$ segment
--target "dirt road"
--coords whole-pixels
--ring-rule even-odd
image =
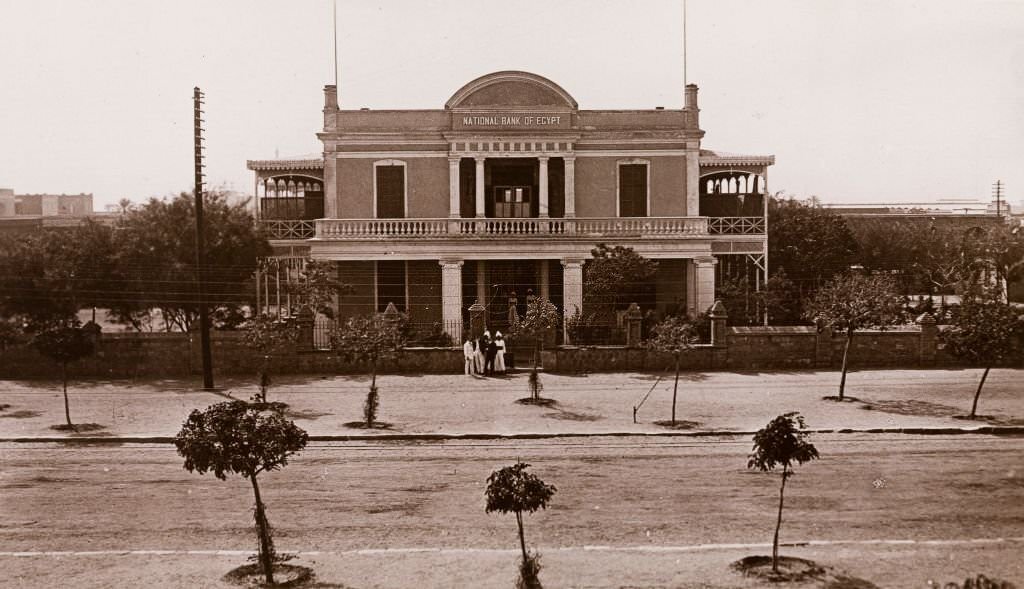
[[[613,571],[637,569],[660,583],[679,582],[678,570],[668,565],[660,577],[641,563],[704,561],[766,551],[726,545],[770,542],[779,476],[746,470],[749,439],[668,440],[592,438],[521,443],[323,444],[310,447],[282,472],[265,476],[263,488],[279,548],[324,561],[366,563],[363,569],[341,566],[334,581],[353,586],[447,586],[448,576],[424,585],[422,576],[398,582],[414,563],[460,562],[482,578],[512,562],[516,540],[514,518],[483,513],[483,489],[488,473],[519,458],[534,464],[534,472],[559,488],[549,509],[526,518],[527,541],[549,555],[550,579],[574,579],[584,568],[593,579],[614,578]],[[1024,577],[1021,537],[1024,533],[1024,439],[981,436],[918,437],[833,435],[816,438],[823,459],[800,468],[788,486],[782,542],[818,544],[788,552],[811,551],[851,568],[858,576],[895,575],[911,584],[878,583],[882,586],[921,586],[939,566],[952,578],[983,571],[1018,580]],[[134,575],[169,559],[181,575],[205,561],[217,571],[221,561],[242,561],[240,556],[208,554],[124,555],[88,565],[106,552],[252,550],[251,491],[246,481],[188,474],[171,446],[71,446],[19,444],[0,447],[0,563],[35,581],[66,573],[89,586],[115,562]],[[95,552],[90,555],[12,555],[37,551]],[[366,549],[392,550],[375,556]]]

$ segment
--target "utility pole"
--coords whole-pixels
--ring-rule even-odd
[[[993,195],[996,201],[997,211],[996,209],[997,216],[1001,216],[1001,200],[1002,196],[1003,184],[1001,180],[997,180],[993,185]]]
[[[210,334],[210,328],[205,289],[205,248],[203,206],[203,196],[204,190],[203,181],[204,155],[202,117],[203,94],[199,87],[195,87],[193,96],[194,106],[194,157],[195,187],[194,191],[196,228],[196,276],[199,312],[203,378],[203,388],[208,391],[214,388]]]

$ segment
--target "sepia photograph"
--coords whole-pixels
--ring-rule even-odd
[[[307,0],[0,1],[0,588],[675,589],[1024,589],[1024,0]]]

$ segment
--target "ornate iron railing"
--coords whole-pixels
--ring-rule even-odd
[[[316,222],[313,220],[286,220],[264,219],[259,221],[270,239],[287,240],[293,240],[308,239],[314,237],[316,233]]]
[[[765,234],[765,217],[707,217],[709,232],[714,235],[736,235]]]

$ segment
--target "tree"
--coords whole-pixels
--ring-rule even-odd
[[[255,498],[255,518],[258,535],[259,559],[267,584],[273,585],[273,563],[279,559],[274,549],[270,526],[266,516],[266,507],[261,497],[257,478],[260,473],[274,471],[286,465],[289,457],[304,448],[308,440],[307,433],[282,415],[282,406],[275,404],[255,406],[243,401],[229,401],[212,405],[203,410],[193,410],[174,439],[178,454],[185,458],[184,469],[201,474],[212,472],[218,479],[225,480],[228,474],[238,474],[250,480]]]
[[[805,439],[809,436],[802,416],[796,412],[790,412],[776,417],[754,435],[753,453],[749,457],[747,468],[755,468],[765,472],[773,470],[779,465],[783,465],[777,520],[773,540],[772,571],[778,573],[778,547],[784,500],[784,491],[787,478],[794,474],[790,470],[794,462],[802,464],[819,457],[817,449]]]
[[[189,193],[182,193],[171,199],[153,199],[119,217],[116,228],[118,245],[116,261],[133,296],[120,302],[111,309],[121,321],[138,325],[138,318],[153,309],[160,311],[168,328],[189,331],[198,317],[198,296],[195,267],[195,224],[194,197]],[[220,318],[223,326],[231,327],[244,316],[236,311],[252,299],[251,280],[257,267],[258,259],[272,254],[265,236],[257,228],[245,203],[229,204],[222,192],[210,191],[205,194],[204,206],[206,255],[205,281],[207,300],[214,318]]]
[[[850,346],[856,331],[872,328],[884,329],[901,321],[903,317],[902,302],[896,290],[895,281],[889,275],[865,275],[858,273],[850,273],[836,278],[821,288],[807,304],[805,310],[805,317],[818,325],[830,327],[834,331],[845,333],[846,337],[843,354],[838,400],[843,401]]]
[[[557,307],[548,300],[541,297],[537,297],[528,304],[525,315],[521,318],[516,316],[510,328],[511,334],[517,338],[532,338],[534,342],[533,359],[533,364],[528,381],[531,392],[531,398],[535,401],[539,400],[542,387],[537,369],[540,355],[545,336],[552,330],[558,327],[560,319]]]
[[[108,307],[112,301],[125,296],[114,261],[115,241],[112,228],[91,221],[87,221],[79,227],[48,229],[33,234],[8,236],[0,240],[0,315],[23,317],[31,331],[37,331],[56,324],[64,324],[74,320],[79,309],[89,307]]]
[[[371,373],[371,385],[364,406],[364,420],[367,428],[374,428],[374,422],[379,404],[376,378],[379,362],[383,359],[394,357],[401,353],[406,344],[404,329],[407,320],[406,316],[399,313],[390,302],[387,309],[383,315],[358,316],[349,318],[342,324],[332,330],[330,337],[333,349],[350,362],[368,362]]]
[[[253,318],[244,326],[243,337],[243,343],[262,357],[258,374],[260,392],[257,396],[257,402],[267,402],[267,393],[271,382],[270,371],[271,361],[273,357],[292,350],[299,338],[299,326],[297,322],[278,320],[263,314]]]
[[[486,512],[515,513],[522,555],[521,571],[523,584],[527,587],[539,587],[539,582],[536,577],[539,567],[536,562],[536,557],[531,558],[526,549],[522,512],[533,513],[540,509],[545,509],[551,498],[557,490],[555,486],[546,484],[534,474],[527,472],[529,464],[517,461],[514,465],[502,468],[494,472],[487,478],[486,499]]]
[[[648,340],[647,344],[650,349],[661,352],[669,353],[673,355],[675,367],[675,378],[673,388],[671,419],[671,425],[676,426],[676,405],[681,356],[692,349],[699,340],[699,327],[697,321],[685,316],[669,316],[653,328],[653,337]]]
[[[1024,334],[1024,319],[1016,309],[1001,302],[1001,294],[997,289],[974,287],[964,293],[961,306],[950,328],[940,333],[940,337],[950,352],[973,365],[984,368],[982,375],[974,396],[969,418],[974,419],[980,394],[991,367],[1012,359],[1019,359],[1021,355],[1021,339]]]
[[[819,284],[842,272],[855,262],[859,247],[844,218],[818,205],[815,199],[803,201],[777,195],[768,202],[768,254],[771,276],[778,276],[783,270],[796,286],[797,299],[790,304],[800,305],[815,292]]]
[[[658,266],[657,262],[640,256],[632,248],[620,246],[609,247],[603,243],[591,250],[592,257],[583,267],[583,322],[588,325],[612,323],[617,310],[625,309],[632,302],[642,303],[649,297],[650,285]]]
[[[74,429],[70,414],[67,387],[67,369],[68,365],[95,353],[95,345],[93,337],[84,329],[73,323],[49,328],[35,335],[31,344],[38,352],[56,362],[60,365],[66,421],[68,429]]]

